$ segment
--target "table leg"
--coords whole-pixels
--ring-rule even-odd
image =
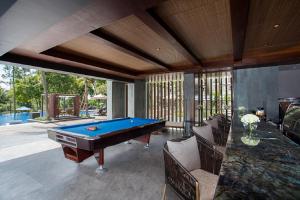
[[[96,160],[97,160],[99,166],[96,170],[97,173],[102,173],[108,170],[105,168],[104,167],[104,149],[102,148],[98,150],[97,150],[94,155]]]
[[[165,184],[162,191],[162,200],[167,200],[166,193],[166,184]]]
[[[148,134],[141,136],[134,139],[135,140],[145,143],[147,144],[143,147],[145,148],[149,148],[149,146],[151,134]]]

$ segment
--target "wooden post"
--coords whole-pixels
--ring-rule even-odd
[[[49,94],[48,99],[48,105],[45,105],[48,107],[49,113],[48,112],[49,118],[55,119],[56,118],[58,113],[59,113],[59,109],[57,112],[58,107],[57,109],[57,99],[56,101],[57,95],[55,94]]]
[[[78,117],[79,117],[80,113],[80,96],[78,95],[77,94],[74,98],[74,115]]]

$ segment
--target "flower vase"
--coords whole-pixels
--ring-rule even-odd
[[[258,144],[260,141],[260,139],[254,136],[254,131],[255,131],[257,127],[257,123],[243,123],[244,129],[245,127],[245,132],[246,134],[241,139],[243,143],[250,146],[254,146],[258,145]]]

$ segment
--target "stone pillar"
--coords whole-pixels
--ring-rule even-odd
[[[183,87],[184,93],[184,121],[185,133],[183,133],[187,136],[189,136],[191,132],[190,132],[195,120],[194,117],[195,107],[194,102],[195,104],[194,97],[195,99],[194,88],[195,87],[194,80],[194,73],[187,73],[185,74],[184,75],[184,83]]]
[[[128,83],[127,86],[128,90],[126,91],[128,91],[127,98],[128,96],[127,105],[127,113],[128,117],[133,117],[131,118],[135,117],[135,95],[134,90],[135,92],[135,87],[134,83]]]
[[[125,110],[126,109],[125,102],[126,95],[125,94],[125,83],[121,82],[112,81],[108,80],[107,83],[107,118],[108,120],[116,118],[121,118],[126,117],[125,114],[126,113]]]
[[[146,118],[146,81],[144,80],[135,80],[134,87],[134,116],[140,118]],[[129,100],[128,102],[130,103]]]

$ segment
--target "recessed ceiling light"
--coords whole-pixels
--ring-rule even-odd
[[[276,24],[272,27],[275,29],[279,28],[280,25],[278,24]]]
[[[160,48],[156,48],[157,51],[160,51]]]

